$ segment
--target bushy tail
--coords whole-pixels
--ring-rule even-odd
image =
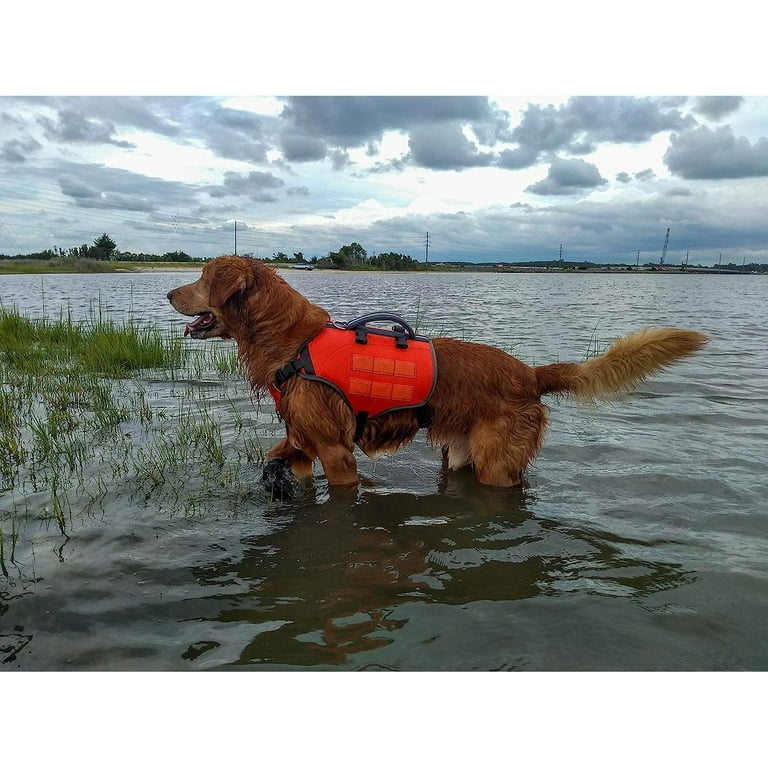
[[[695,331],[670,328],[660,329],[646,329],[632,333],[615,341],[604,354],[581,363],[556,363],[535,368],[541,393],[567,393],[581,399],[592,400],[628,390],[651,375],[700,349],[708,340],[706,336]]]

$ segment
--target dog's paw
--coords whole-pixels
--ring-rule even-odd
[[[297,481],[291,470],[290,466],[287,460],[279,458],[266,461],[263,468],[262,481],[266,490],[270,493],[272,498],[278,500],[289,500],[295,498],[297,487]]]

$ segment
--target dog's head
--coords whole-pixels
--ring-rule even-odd
[[[236,328],[232,327],[237,314],[234,310],[234,305],[239,302],[256,281],[258,266],[254,260],[247,257],[231,256],[222,256],[208,262],[203,268],[201,276],[197,281],[174,289],[168,293],[167,297],[174,308],[182,314],[197,318],[186,326],[184,336],[189,335],[196,339],[204,339],[216,337],[231,338],[235,335]]]

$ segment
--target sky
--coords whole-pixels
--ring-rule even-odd
[[[122,251],[160,254],[179,249],[196,258],[234,252],[247,253],[267,259],[277,252],[320,257],[356,241],[371,254],[392,251],[424,261],[428,236],[430,261],[508,262],[559,258],[576,261],[658,263],[669,227],[668,263],[765,262],[768,258],[768,96],[739,91],[715,77],[696,82],[690,91],[677,91],[685,79],[636,77],[607,82],[560,76],[560,65],[547,78],[474,76],[451,58],[448,64],[465,76],[430,79],[412,60],[392,77],[348,81],[313,77],[314,66],[297,65],[289,50],[239,53],[236,78],[164,80],[171,63],[126,79],[87,81],[52,77],[51,70],[12,82],[0,97],[0,252],[11,255],[90,244],[105,231]],[[291,77],[243,76],[244,64],[276,60]],[[405,48],[419,40],[411,29]],[[469,56],[482,56],[482,48],[469,48]],[[625,48],[607,49],[606,59]]]

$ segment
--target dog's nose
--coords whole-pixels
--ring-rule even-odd
[[[172,302],[173,296],[174,291],[172,290],[167,293],[167,299],[170,301],[168,302]]]

